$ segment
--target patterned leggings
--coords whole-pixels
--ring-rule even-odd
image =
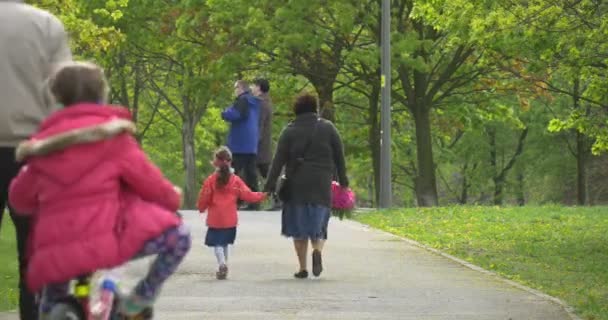
[[[157,296],[164,282],[174,273],[181,262],[188,252],[191,246],[191,238],[189,230],[185,225],[181,224],[179,226],[169,229],[157,238],[150,240],[144,244],[143,249],[133,258],[135,259],[155,254],[157,255],[149,270],[147,275],[138,283],[134,289],[134,294],[138,297],[150,301],[154,300]],[[41,314],[48,313],[54,304],[58,301],[67,296],[69,289],[69,282],[65,283],[49,285],[44,288],[41,295],[40,308]]]

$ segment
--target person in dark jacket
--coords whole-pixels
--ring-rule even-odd
[[[272,159],[272,127],[273,109],[271,100],[269,96],[270,85],[267,79],[257,78],[259,79],[254,80],[251,90],[254,96],[256,96],[261,101],[259,128],[259,140],[257,158],[257,169],[263,179],[267,179]],[[275,196],[272,199],[273,204],[270,210],[279,210],[281,207],[279,199]]]
[[[243,80],[237,80],[234,85],[236,98],[233,105],[225,109],[222,113],[222,118],[226,121],[230,123],[230,128],[227,145],[233,155],[233,166],[236,174],[242,178],[249,188],[253,191],[258,191],[258,185],[256,163],[256,159],[258,151],[259,135],[260,100],[249,93],[249,87],[247,82]],[[258,204],[250,204],[244,209],[257,210]]]
[[[331,186],[333,177],[337,175],[340,185],[345,188],[349,185],[346,170],[342,143],[340,135],[334,125],[330,121],[319,118],[317,113],[318,103],[317,97],[310,94],[304,94],[296,98],[294,106],[295,120],[285,127],[281,134],[265,187],[265,191],[271,192],[275,191],[276,183],[283,168],[287,174],[290,192],[283,204],[282,221],[282,235],[293,238],[295,250],[299,261],[299,271],[293,275],[297,278],[308,278],[307,263],[308,240],[312,245],[312,271],[314,276],[319,276],[323,270],[322,263],[322,251],[327,235],[327,229],[330,216],[332,191]]]
[[[257,158],[257,167],[262,178],[266,179],[268,174],[269,168],[272,161],[272,115],[273,111],[272,107],[272,103],[269,96],[269,91],[270,87],[269,82],[265,79],[255,79],[251,89],[254,96],[255,96],[259,99],[261,104],[259,122],[259,138]]]

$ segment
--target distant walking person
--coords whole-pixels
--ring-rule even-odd
[[[45,87],[45,81],[50,74],[55,64],[71,60],[71,52],[69,48],[67,35],[61,22],[49,12],[41,10],[17,0],[0,0],[0,226],[7,203],[9,184],[19,171],[21,164],[15,161],[15,149],[19,142],[29,138],[43,119],[53,111],[54,107],[47,98]],[[25,251],[30,225],[28,217],[19,216],[9,205],[9,212],[16,231],[20,275],[19,286],[19,311],[21,320],[37,320],[36,307],[33,295],[28,292],[24,279],[27,264]]]
[[[286,126],[281,134],[264,191],[275,191],[276,182],[284,166],[287,178],[288,191],[284,198],[282,217],[282,229],[281,233],[285,236],[293,238],[295,250],[299,261],[299,271],[293,275],[297,278],[308,278],[307,259],[308,242],[310,241],[313,247],[312,260],[312,271],[314,276],[319,276],[323,270],[322,263],[322,250],[327,237],[327,230],[332,199],[332,179],[336,172],[341,187],[347,188],[349,183],[347,179],[343,146],[339,133],[331,122],[319,118],[317,112],[318,106],[317,97],[306,93],[297,98],[294,105],[295,120]]]
[[[217,170],[206,179],[201,189],[198,204],[198,208],[201,213],[207,212],[207,216],[206,223],[208,227],[207,233],[205,239],[205,245],[213,248],[218,264],[218,269],[216,276],[218,280],[225,280],[228,274],[228,255],[229,245],[233,245],[235,241],[238,219],[236,200],[241,199],[254,203],[262,201],[266,197],[266,193],[252,192],[242,180],[232,172],[232,156],[230,152],[227,148],[223,147],[217,150],[212,163]]]
[[[251,190],[255,191],[259,190],[258,185],[256,163],[256,159],[258,151],[259,133],[260,100],[249,93],[248,83],[242,79],[235,82],[234,88],[236,97],[234,104],[227,108],[222,113],[222,118],[226,121],[230,123],[230,128],[227,145],[233,156],[233,165],[236,174],[240,176]],[[257,210],[259,204],[250,204],[243,209],[249,210]]]
[[[252,87],[251,87],[253,95],[260,99],[261,104],[259,126],[259,140],[257,158],[257,167],[261,177],[266,180],[272,159],[272,129],[273,109],[271,100],[269,96],[270,85],[268,80],[259,78],[254,81]],[[271,210],[275,210],[280,208],[280,204],[277,198],[274,196]]]
[[[272,104],[269,95],[269,88],[270,90],[269,82],[265,79],[255,79],[251,88],[253,95],[259,99],[261,103],[259,122],[259,138],[257,158],[257,167],[262,177],[266,179],[268,174],[269,168],[272,161]]]

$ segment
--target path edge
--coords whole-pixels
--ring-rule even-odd
[[[549,295],[540,291],[503,277],[495,272],[490,271],[459,258],[409,238],[402,236],[396,235],[387,231],[376,228],[351,219],[344,219],[341,223],[348,222],[345,224],[352,224],[353,227],[357,227],[365,229],[367,231],[372,230],[398,239],[412,245],[433,253],[453,261],[475,271],[491,276],[509,285],[549,301],[559,306],[567,313],[571,320],[584,320],[577,315],[576,315],[573,308],[558,298]]]

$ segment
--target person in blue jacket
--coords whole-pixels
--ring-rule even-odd
[[[258,184],[256,164],[256,160],[258,151],[259,133],[259,121],[261,101],[249,93],[249,84],[244,80],[237,80],[234,86],[236,98],[234,104],[222,111],[222,118],[226,121],[230,123],[227,145],[233,155],[233,166],[236,174],[242,178],[243,180],[252,191],[258,191]],[[258,210],[258,204],[250,204],[244,209],[253,210]]]

